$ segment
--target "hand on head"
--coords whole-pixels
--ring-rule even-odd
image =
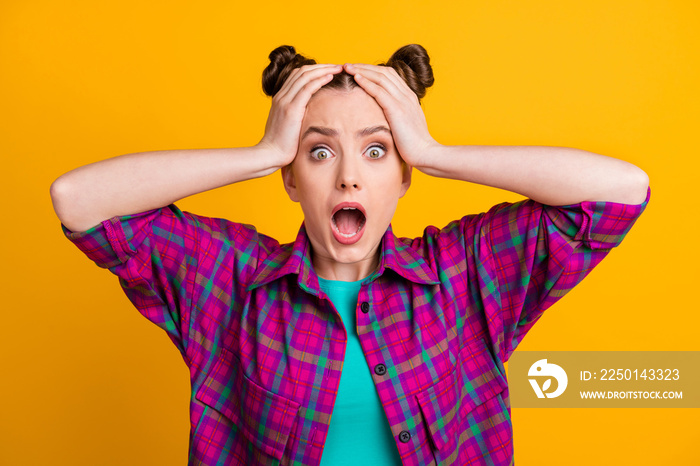
[[[428,55],[424,48],[416,43],[399,48],[387,62],[381,65],[357,64],[334,65],[330,64],[316,64],[313,60],[298,54],[292,46],[280,46],[270,54],[271,63],[263,73],[263,88],[266,94],[273,96],[271,108],[265,128],[265,133],[259,144],[271,150],[278,167],[290,164],[294,160],[297,153],[302,123],[309,102],[313,95],[323,87],[350,90],[357,85],[374,99],[381,108],[390,127],[396,148],[402,158],[408,165],[420,167],[430,148],[439,145],[431,136],[419,100],[434,81]],[[336,74],[344,72],[347,79],[333,79]]]
[[[403,160],[411,166],[421,166],[421,158],[428,152],[428,148],[438,144],[429,133],[425,117],[416,94],[398,74],[393,67],[364,64],[346,64],[343,69],[348,73],[353,75],[356,81],[369,95],[373,97],[382,108],[389,124],[396,147]]]
[[[272,99],[272,105],[266,124],[265,133],[258,145],[265,145],[279,155],[279,167],[284,166],[292,162],[296,157],[302,123],[307,104],[314,93],[324,85],[331,81],[334,74],[342,72],[342,65],[322,64],[305,65],[292,71],[280,89]]]

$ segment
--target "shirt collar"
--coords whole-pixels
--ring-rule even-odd
[[[271,253],[258,267],[252,276],[251,283],[246,289],[249,291],[289,274],[298,274],[297,280],[300,287],[313,295],[319,296],[319,283],[311,261],[311,245],[303,222],[294,242],[282,245]],[[368,277],[368,281],[372,281],[383,273],[387,268],[392,270],[404,278],[419,284],[439,284],[436,274],[430,267],[423,257],[416,251],[394,236],[391,224],[389,225],[382,239],[380,247],[380,262],[377,270]]]

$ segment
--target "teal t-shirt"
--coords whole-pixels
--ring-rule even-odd
[[[348,338],[340,383],[322,456],[321,466],[358,465],[401,465],[397,448],[362,350],[356,330],[356,313],[358,296],[363,280],[351,282],[328,280],[319,277],[320,288],[325,292],[341,316]]]

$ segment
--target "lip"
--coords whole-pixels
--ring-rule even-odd
[[[354,202],[342,202],[334,207],[329,220],[331,230],[335,239],[340,243],[346,245],[350,245],[359,241],[364,233],[367,222],[367,217],[365,209],[360,203]],[[348,238],[341,235],[336,229],[333,223],[333,216],[340,210],[347,207],[354,208],[361,211],[365,218],[365,222],[360,231],[353,236]]]

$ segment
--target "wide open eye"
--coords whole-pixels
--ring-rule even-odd
[[[328,158],[332,155],[328,149],[324,147],[316,147],[311,150],[311,157],[317,160],[324,160]]]
[[[384,146],[380,145],[373,145],[368,149],[367,154],[369,158],[376,159],[383,157],[386,153],[386,149]]]

